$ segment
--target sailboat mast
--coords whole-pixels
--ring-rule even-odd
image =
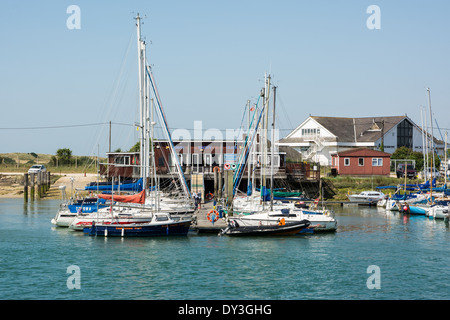
[[[431,105],[430,88],[427,88],[428,100],[430,115],[430,119],[431,137],[430,146],[432,154],[431,160],[430,173],[430,182],[431,180],[430,187],[430,200],[432,203],[432,191],[434,164],[434,134],[433,130],[432,113]]]
[[[152,160],[152,170],[153,172],[151,180],[152,182],[152,186],[154,186],[153,191],[154,196],[155,194],[154,202],[155,200],[155,210],[159,210],[157,199],[158,189],[158,185],[156,179],[156,162],[154,146],[154,125],[156,124],[154,120],[154,100],[152,97],[150,106],[151,114],[150,122],[151,128],[151,134],[150,141]],[[154,180],[154,185],[153,183]]]
[[[247,197],[248,195],[249,189],[251,185],[251,169],[252,165],[250,156],[251,158],[252,151],[250,147],[249,154],[249,155],[247,159]],[[251,100],[247,100],[248,120],[248,128],[247,141],[249,141],[250,132],[251,128],[250,129],[251,121],[250,101]]]
[[[270,204],[270,210],[273,210],[273,199],[274,191],[273,193],[274,185],[274,180],[273,182],[274,176],[273,178],[274,172],[274,164],[275,138],[275,115],[276,95],[276,86],[274,86],[273,89],[273,111],[272,117],[273,115],[272,126],[271,149],[271,182],[270,187],[271,191]]]
[[[423,117],[423,108],[421,105],[421,121],[422,137],[422,141],[423,159],[424,162],[423,167],[423,172],[426,179],[426,161],[425,142],[425,135]]]
[[[445,163],[444,178],[444,185],[446,185],[447,181],[448,164],[447,155],[447,139],[448,133],[446,130],[445,135],[445,149],[444,147],[445,152],[444,163]]]
[[[149,175],[150,167],[150,157],[149,159],[150,151],[150,131],[149,120],[150,116],[149,112],[149,97],[150,93],[149,82],[145,76],[145,69],[147,64],[146,57],[146,46],[145,42],[142,42],[143,48],[143,80],[144,92],[143,97],[144,101],[143,116],[144,145],[144,159],[143,157],[144,173],[143,178],[144,182],[143,184],[145,190],[148,190],[150,173]]]
[[[264,98],[265,110],[265,114],[263,124],[263,147],[264,145],[263,152],[263,157],[262,161],[263,165],[263,187],[267,187],[266,176],[267,161],[268,143],[268,111],[269,107],[270,87],[270,78],[271,80],[270,74],[266,77],[265,86],[265,93]]]
[[[144,85],[144,79],[143,64],[144,64],[142,43],[141,34],[141,19],[138,13],[136,17],[137,37],[138,61],[138,73],[139,97],[139,130],[140,134],[139,138],[140,144],[140,174],[144,181],[143,180],[144,190],[146,186],[145,175],[145,163],[144,159],[145,155],[144,144],[144,122],[144,96],[143,91],[145,90]]]

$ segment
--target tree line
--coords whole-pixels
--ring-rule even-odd
[[[411,149],[404,146],[396,149],[395,151],[391,156],[391,160],[397,159],[402,160],[415,160],[415,169],[418,171],[423,171],[426,162],[426,167],[431,167],[431,163],[433,160],[433,167],[439,170],[441,162],[445,161],[439,157],[436,153],[430,152],[424,162],[424,155],[422,152],[414,151]],[[450,152],[448,149],[447,152],[447,156],[449,159]],[[390,163],[393,165],[393,162]],[[395,168],[392,169],[395,170]]]

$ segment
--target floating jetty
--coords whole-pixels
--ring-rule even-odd
[[[213,223],[208,220],[207,216],[210,211],[214,209],[213,201],[209,201],[201,204],[201,206],[195,213],[191,229],[196,231],[199,233],[219,233],[223,229],[227,227],[227,223],[224,216]],[[372,204],[370,205],[365,202],[334,201],[323,201],[323,205],[330,206],[361,206],[359,205],[368,206],[376,206],[376,204]]]
[[[191,228],[199,233],[219,233],[222,229],[226,228],[227,224],[224,217],[220,218],[216,221],[214,223],[208,220],[207,216],[210,211],[214,209],[213,201],[209,201],[201,204],[200,208],[196,211]]]

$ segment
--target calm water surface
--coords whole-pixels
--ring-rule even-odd
[[[426,217],[388,213],[381,209],[364,207],[333,207],[339,226],[337,233],[267,238],[232,238],[190,233],[187,237],[169,238],[96,238],[64,228],[56,228],[50,222],[57,212],[60,201],[54,200],[37,201],[24,205],[22,199],[0,199],[0,299],[60,299],[64,300],[85,299],[165,299],[172,300],[191,299],[196,300],[215,299],[290,300],[306,299],[450,299],[450,281],[448,275],[450,263],[450,229],[442,220],[432,220]],[[67,272],[69,266],[78,266],[81,274],[81,289],[69,289],[66,282],[72,274]],[[369,289],[366,282],[373,273],[367,273],[368,266],[378,266],[380,271],[380,289]]]

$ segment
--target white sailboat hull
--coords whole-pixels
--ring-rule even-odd
[[[428,216],[437,219],[444,219],[449,216],[448,213],[448,206],[435,206],[431,208],[428,211]]]
[[[73,213],[68,209],[63,209],[58,211],[57,215],[51,221],[52,224],[59,227],[69,227],[77,215],[77,213]]]
[[[284,218],[286,222],[298,222],[303,220],[307,220],[311,222],[310,228],[317,232],[330,231],[335,231],[337,228],[337,221],[333,217],[323,214],[318,214],[313,211],[309,211],[311,214],[305,213],[301,210],[292,210],[288,215],[284,214],[280,211],[273,211],[261,213],[257,213],[246,215],[241,215],[230,217],[229,216],[229,220],[233,221],[233,220],[237,221],[240,225],[247,226],[255,226],[269,224],[276,224],[280,219]]]

